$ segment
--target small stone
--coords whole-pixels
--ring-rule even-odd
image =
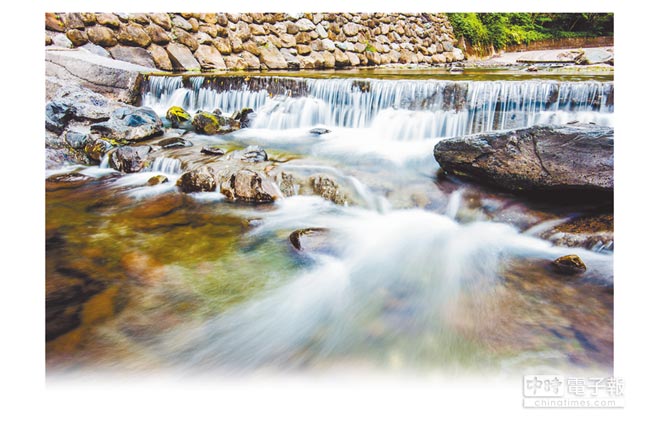
[[[211,145],[209,146],[203,146],[201,150],[202,155],[203,154],[220,156],[225,155],[226,151],[219,146],[217,145]]]
[[[158,185],[169,181],[168,177],[164,175],[157,175],[152,177],[146,182],[150,186]]]
[[[586,266],[579,256],[573,254],[571,255],[566,255],[558,258],[552,262],[552,264],[558,273],[571,275],[574,274],[579,274],[584,272],[587,270]]]

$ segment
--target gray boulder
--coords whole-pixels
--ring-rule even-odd
[[[122,146],[110,153],[109,163],[110,167],[122,172],[129,173],[139,172],[144,167],[148,153],[150,152],[150,146],[144,146],[134,147],[128,146]]]
[[[162,121],[152,109],[145,107],[138,108],[130,107],[123,107],[114,111],[111,117],[108,121],[91,125],[91,132],[99,134],[104,137],[118,140],[135,141],[163,134]]]
[[[536,126],[528,128],[481,134],[443,140],[434,147],[434,156],[445,172],[499,186],[513,191],[534,191],[551,192],[557,194],[591,193],[612,197],[614,182],[613,174],[614,164],[614,134],[612,128],[586,124],[573,124],[564,126]]]

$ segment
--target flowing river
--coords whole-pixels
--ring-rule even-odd
[[[538,237],[540,227],[581,213],[580,208],[540,204],[469,183],[439,179],[432,149],[441,138],[547,123],[589,122],[613,126],[613,81],[586,78],[453,80],[406,78],[300,77],[256,76],[150,76],[142,86],[141,105],[151,107],[162,117],[173,104],[190,111],[220,109],[227,114],[248,106],[256,111],[250,127],[221,136],[184,135],[194,146],[159,151],[147,169],[123,176],[106,165],[48,170],[48,175],[74,171],[92,178],[80,184],[46,185],[47,291],[64,295],[46,312],[53,333],[46,344],[48,371],[67,372],[95,369],[125,371],[155,370],[239,372],[270,370],[392,369],[524,372],[530,369],[609,369],[613,363],[613,246],[604,245],[588,249],[560,247]],[[229,151],[257,144],[267,151],[276,171],[305,176],[324,175],[337,182],[345,197],[342,204],[304,193],[257,206],[229,202],[219,193],[182,194],[174,184],[182,172],[217,158],[199,154],[204,145],[220,145]],[[549,270],[549,261],[571,252],[580,255],[589,267],[585,275],[567,278]],[[289,242],[291,232],[310,229],[303,237],[304,250],[299,251]],[[149,177],[165,174],[170,181],[149,187]]]

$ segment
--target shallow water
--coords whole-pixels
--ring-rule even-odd
[[[46,344],[48,369],[56,373],[81,369],[217,371],[240,372],[262,369],[286,370],[348,368],[520,372],[529,369],[610,368],[613,361],[613,254],[575,249],[589,267],[584,275],[566,278],[551,271],[549,261],[574,250],[556,247],[523,230],[554,217],[549,210],[521,225],[512,219],[502,224],[486,215],[486,206],[473,199],[467,189],[438,182],[432,148],[442,134],[438,129],[406,134],[399,129],[409,122],[414,129],[428,110],[389,108],[361,127],[328,126],[332,132],[320,136],[309,134],[309,128],[321,125],[310,121],[290,128],[274,121],[276,109],[260,111],[252,127],[224,136],[185,135],[194,147],[156,151],[152,165],[141,173],[126,176],[98,166],[75,170],[90,178],[80,184],[46,184],[47,316],[52,338]],[[213,144],[231,150],[255,144],[268,150],[273,173],[282,171],[303,175],[328,174],[348,193],[348,204],[342,207],[317,196],[294,196],[261,206],[232,204],[219,193],[181,194],[174,185],[181,172],[216,159],[199,153],[202,146]],[[307,242],[309,250],[298,251],[290,244],[289,233],[305,228],[328,229]],[[566,120],[592,118],[612,124],[612,109],[604,114],[599,109],[564,113]],[[169,182],[148,187],[149,177],[166,173]],[[497,202],[506,205],[522,202],[502,194]],[[293,115],[306,109],[292,105],[280,110]],[[401,119],[395,125],[388,117]]]

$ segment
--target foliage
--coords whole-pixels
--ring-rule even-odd
[[[541,40],[574,37],[604,36],[613,34],[613,13],[450,13],[448,16],[457,37],[463,36],[470,44],[481,46],[493,45],[496,49],[501,49],[507,46],[528,43]]]

